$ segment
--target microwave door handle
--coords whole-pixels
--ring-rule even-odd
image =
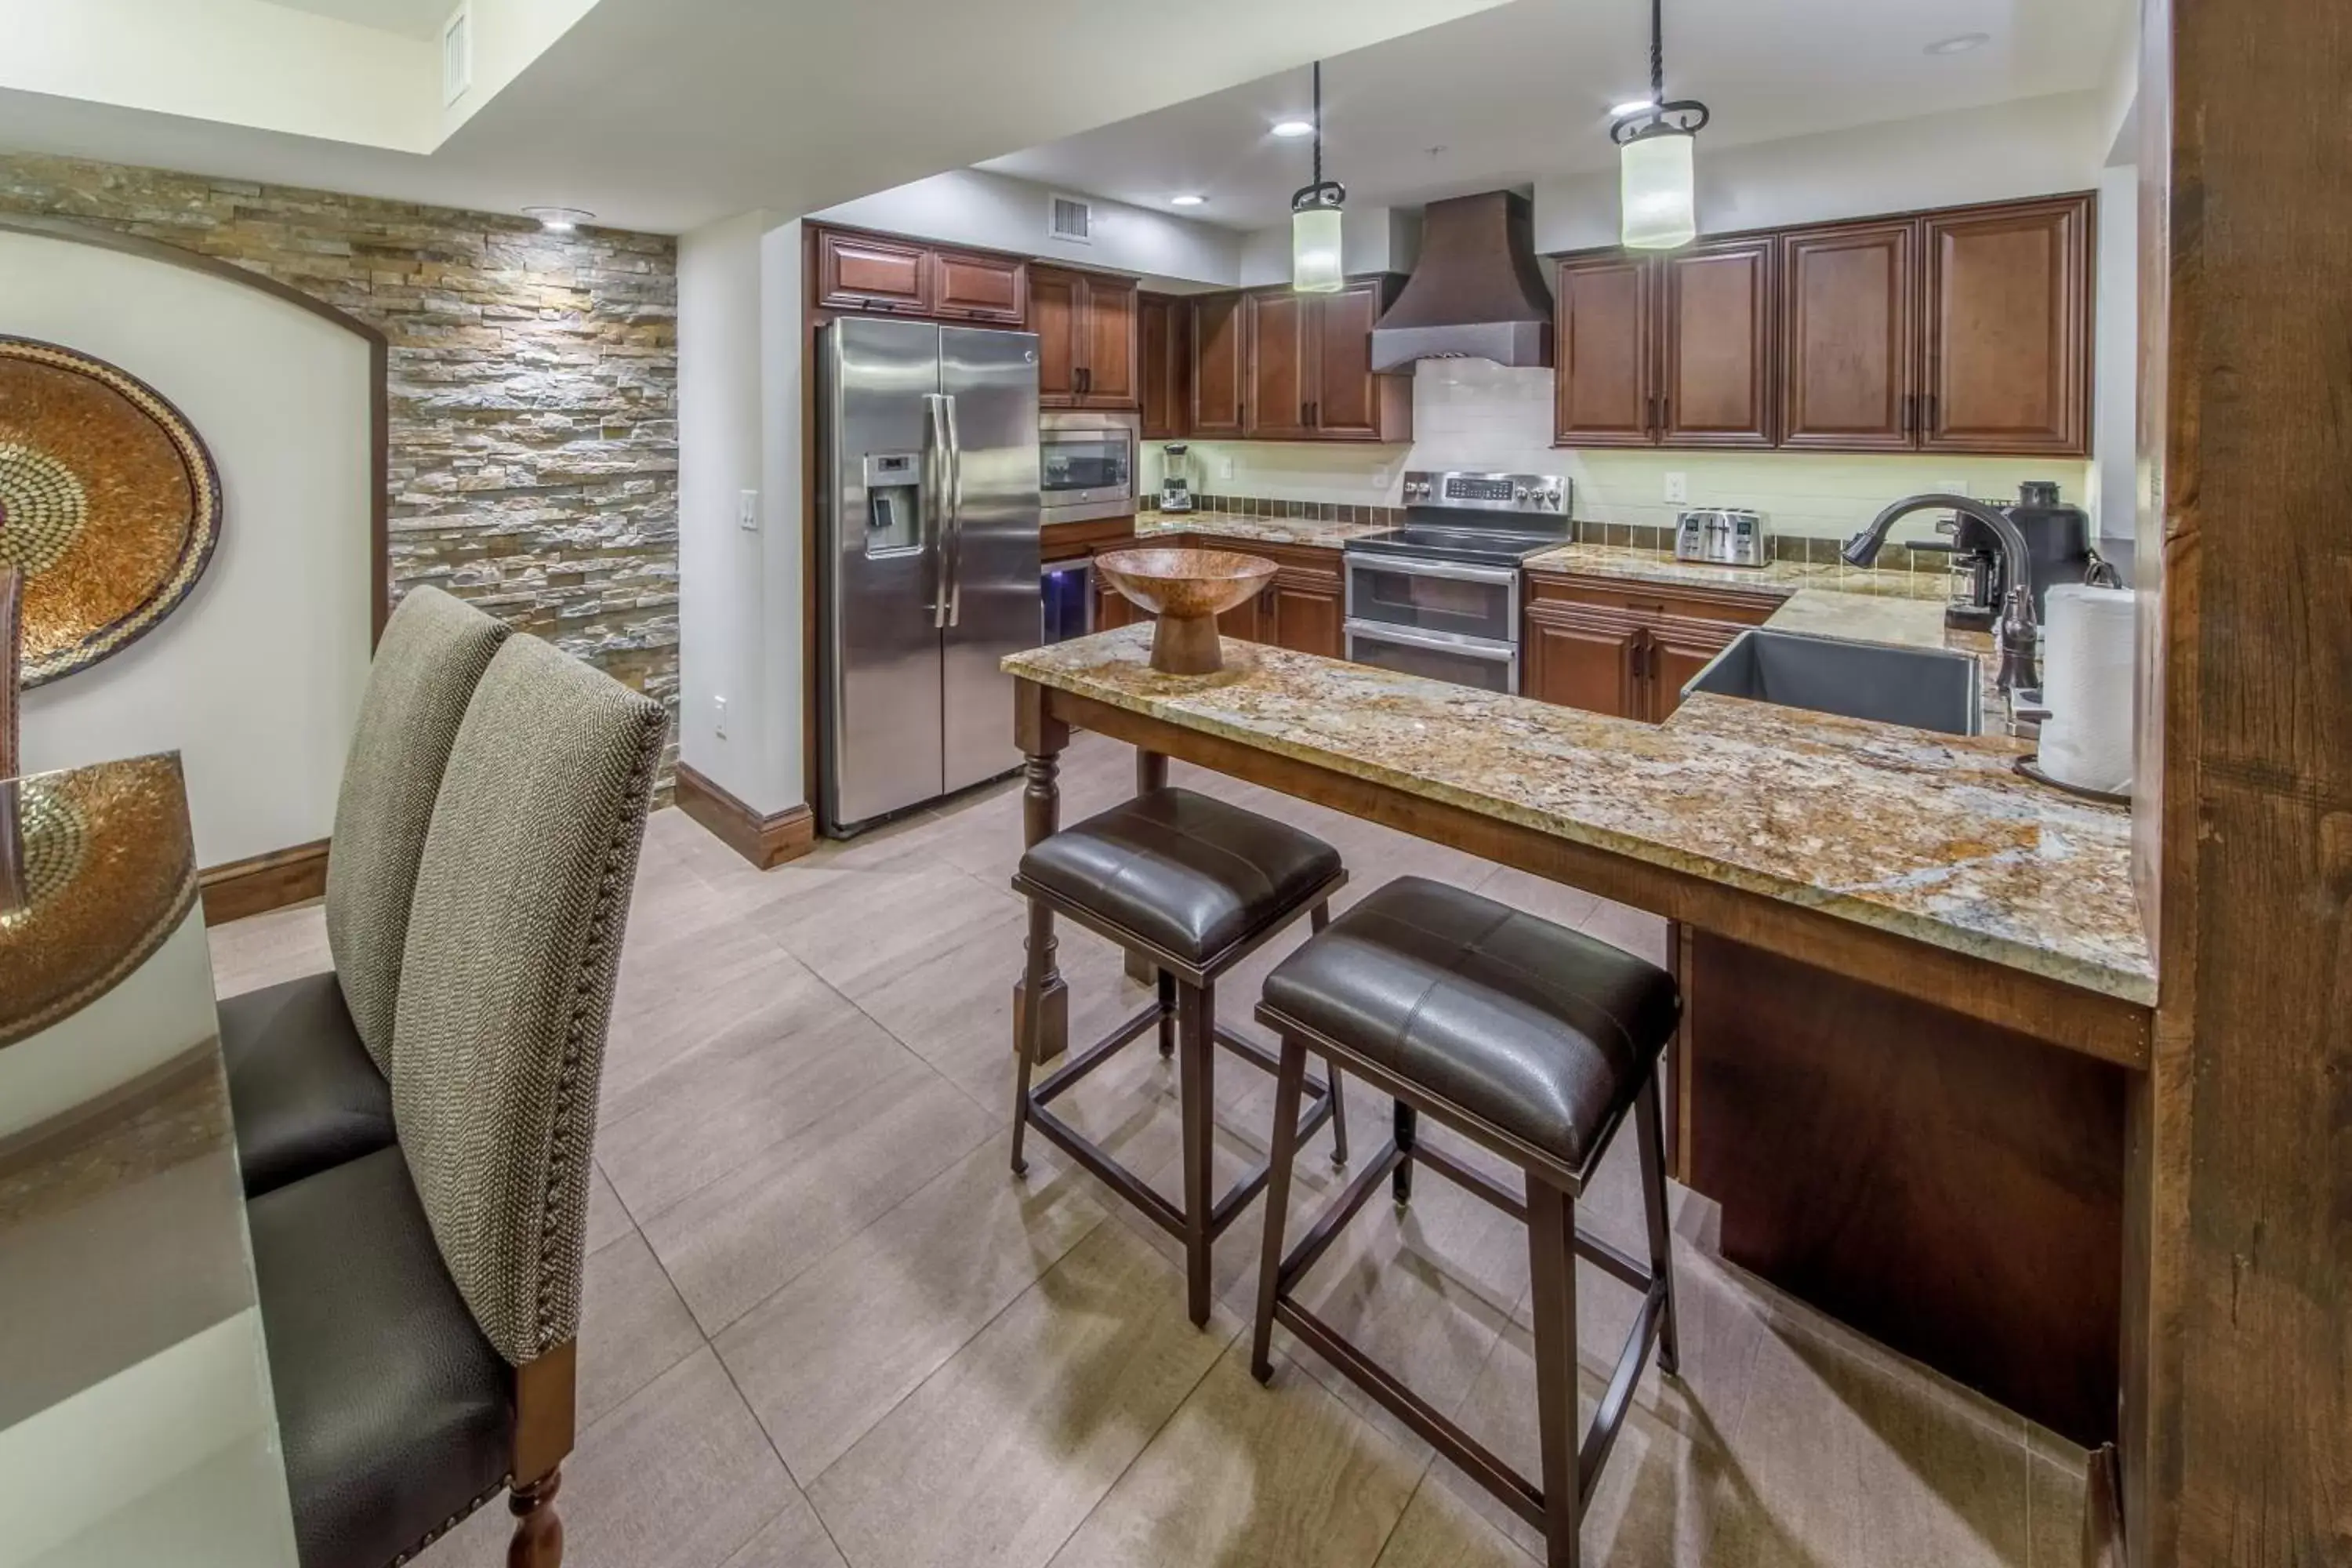
[[[947,532],[952,547],[946,554],[950,565],[946,599],[946,626],[959,626],[963,571],[963,458],[957,416],[957,401],[953,394],[941,396],[945,434],[945,449],[948,472],[947,493]]]
[[[931,615],[934,630],[946,629],[949,604],[944,549],[945,437],[942,394],[925,394],[925,417],[920,497],[920,513],[932,591]]]

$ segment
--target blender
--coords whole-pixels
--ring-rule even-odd
[[[1194,507],[1191,458],[1188,444],[1179,442],[1163,446],[1163,463],[1159,508],[1162,513],[1189,513]]]

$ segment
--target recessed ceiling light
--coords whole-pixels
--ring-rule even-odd
[[[1301,119],[1287,119],[1275,122],[1271,129],[1274,135],[1285,138],[1297,138],[1312,135],[1315,130],[1314,122]]]
[[[1646,111],[1654,106],[1654,99],[1645,98],[1638,100],[1631,100],[1615,105],[1610,111],[1612,118],[1620,118]]]
[[[1169,201],[1171,205],[1186,207],[1199,206],[1204,204],[1206,197],[1196,194],[1187,194],[1171,196]]]
[[[1933,42],[1925,47],[1924,52],[1932,56],[1946,56],[1962,54],[1982,47],[1990,41],[1990,35],[1979,32],[1954,36]]]
[[[522,209],[524,215],[539,221],[544,230],[551,232],[571,232],[593,219],[594,215],[587,210],[562,206],[530,205]]]

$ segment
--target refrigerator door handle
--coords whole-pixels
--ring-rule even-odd
[[[951,400],[945,395],[926,393],[920,506],[932,591],[931,616],[934,629],[945,629],[949,623],[950,596],[945,540],[946,458],[949,440],[946,410]]]
[[[952,628],[960,625],[961,587],[963,575],[963,455],[958,425],[956,395],[943,394],[946,459],[948,467],[947,500],[947,531],[952,544],[946,602],[946,626]]]

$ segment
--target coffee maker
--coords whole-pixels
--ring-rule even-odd
[[[2061,502],[2059,485],[2050,480],[2022,482],[2016,503],[1999,505],[2025,538],[2037,617],[2044,613],[2047,590],[2056,583],[2119,586],[2119,576],[2091,542],[2090,520],[2082,509]],[[1948,626],[1984,630],[1995,625],[2008,588],[2003,555],[1992,529],[1976,519],[1957,515],[1935,525],[1942,540],[1915,543],[1913,549],[1948,552],[1950,556],[1952,592],[1945,617]]]
[[[1165,513],[1186,513],[1194,509],[1191,458],[1187,444],[1179,442],[1164,445],[1159,510]]]

